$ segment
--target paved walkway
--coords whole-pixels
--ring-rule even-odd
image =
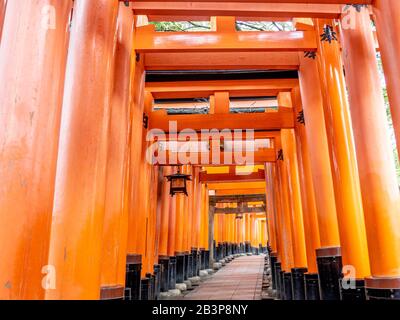
[[[260,300],[261,298],[262,283],[264,263],[264,255],[260,255],[258,256],[248,256],[238,257],[217,272],[208,280],[204,282],[194,290],[185,295],[183,299],[188,300]]]

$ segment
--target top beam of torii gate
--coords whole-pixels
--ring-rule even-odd
[[[256,1],[223,0],[215,1],[167,1],[139,0],[133,2],[133,9],[135,14],[148,16],[153,20],[160,20],[160,16],[165,20],[169,20],[170,17],[183,17],[187,20],[194,16],[197,21],[200,17],[221,16],[235,16],[239,18],[247,18],[262,17],[271,19],[276,18],[310,17],[315,18],[338,18],[342,12],[344,5],[350,2],[347,0],[325,0],[303,1],[287,0],[283,2],[278,0]],[[373,0],[352,0],[351,4],[371,4]]]

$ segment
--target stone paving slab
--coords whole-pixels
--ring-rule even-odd
[[[261,298],[262,283],[264,264],[264,255],[255,255],[253,256],[248,256],[238,257],[214,274],[211,278],[200,284],[196,289],[180,298],[186,300],[260,300]]]

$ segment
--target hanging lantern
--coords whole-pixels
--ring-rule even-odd
[[[179,166],[177,172],[177,173],[170,175],[166,176],[167,179],[170,183],[170,195],[173,196],[176,194],[184,194],[188,197],[187,188],[187,181],[191,181],[191,176],[186,174],[181,174]]]

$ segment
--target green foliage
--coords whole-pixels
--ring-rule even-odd
[[[177,32],[200,31],[206,31],[211,29],[211,24],[207,21],[202,21],[198,22],[192,21],[181,21],[177,22],[150,22],[155,25],[156,31],[167,32]],[[239,31],[289,31],[293,30],[293,26],[291,22],[269,22],[261,21],[257,22],[247,21],[236,21],[236,29]]]

